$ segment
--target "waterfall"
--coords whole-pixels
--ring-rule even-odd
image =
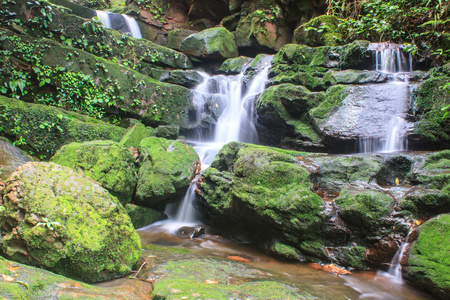
[[[204,141],[207,137],[197,135],[197,139],[188,141],[191,143],[198,154],[202,163],[202,171],[210,166],[215,156],[226,143],[233,141],[238,141],[252,143],[258,143],[258,138],[254,122],[255,114],[253,110],[253,101],[257,95],[264,91],[266,82],[268,81],[268,73],[272,57],[268,57],[268,60],[264,62],[265,66],[246,84],[246,77],[243,70],[239,75],[228,76],[222,75],[212,76],[202,73],[204,80],[194,91],[194,104],[197,109],[196,115],[197,119],[201,119],[205,99],[212,97],[218,102],[214,104],[223,106],[223,110],[217,121],[216,126],[212,140]],[[195,222],[195,211],[192,206],[192,203],[195,198],[195,188],[196,182],[193,182],[182,202],[180,207],[177,213],[175,221],[179,223],[191,223]]]
[[[138,25],[135,19],[128,16],[124,14],[121,15],[113,13],[102,11],[97,10],[96,12],[98,18],[104,26],[104,27],[130,33],[133,38],[142,38],[142,36]],[[125,24],[117,24],[116,22],[121,23]],[[114,19],[114,22],[111,20]]]
[[[360,136],[357,147],[360,153],[393,152],[407,150],[407,143],[406,134],[410,126],[405,117],[410,96],[410,91],[407,73],[412,72],[412,59],[411,54],[405,55],[400,45],[389,43],[373,43],[369,45],[368,49],[374,52],[375,70],[381,72],[390,74],[392,79],[388,83],[378,84],[384,87],[389,92],[382,96],[387,98],[386,105],[386,109],[391,114],[390,119],[386,124],[377,124],[376,126],[386,129],[377,130],[380,134],[376,135],[364,134]],[[392,89],[392,84],[396,85]]]

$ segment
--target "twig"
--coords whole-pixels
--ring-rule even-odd
[[[147,262],[144,262],[134,276],[131,277],[135,279],[136,279],[136,278],[143,267]]]

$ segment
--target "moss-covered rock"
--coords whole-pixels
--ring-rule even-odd
[[[65,276],[89,282],[93,282],[127,274],[139,258],[141,251],[140,240],[121,204],[99,185],[88,178],[78,174],[68,168],[51,163],[27,163],[19,168],[9,179],[2,194],[1,228],[3,253],[12,259],[27,264],[40,266]]]
[[[185,53],[192,56],[200,58],[204,58],[224,60],[228,58],[237,57],[238,53],[236,43],[232,34],[226,29],[222,27],[217,27],[215,28],[211,28],[189,36],[185,39],[183,41],[181,45],[181,50]]]
[[[388,78],[387,74],[382,72],[365,70],[350,70],[338,71],[330,70],[324,75],[323,80],[324,84],[328,86],[332,85],[341,84],[357,84],[380,83],[385,82]]]
[[[44,159],[48,159],[63,145],[72,142],[79,142],[95,140],[108,140],[119,141],[125,130],[120,127],[107,124],[92,118],[53,107],[37,104],[28,103],[15,99],[0,96],[0,128],[2,128],[1,134],[11,137],[22,147],[29,150]]]
[[[136,199],[141,205],[158,208],[168,202],[173,202],[177,200],[177,196],[183,195],[189,186],[191,181],[199,170],[199,159],[197,154],[194,149],[181,141],[167,140],[164,138],[150,137],[142,140],[138,147],[139,155],[139,163],[138,182],[136,192]]]
[[[133,125],[129,127],[128,127],[122,138],[119,142],[120,145],[125,147],[128,148],[132,147],[135,148],[139,145],[141,140],[147,137],[153,136],[156,134],[155,129],[151,128],[153,127],[146,126],[141,123],[137,123]]]
[[[68,167],[98,182],[124,205],[132,200],[137,182],[136,174],[137,170],[135,163],[136,159],[128,149],[113,141],[93,141],[82,143],[73,143],[63,146],[50,160],[57,164]]]
[[[164,72],[159,78],[160,81],[178,85],[180,85],[187,88],[192,88],[201,83],[204,79],[199,73],[199,72],[192,70],[174,70],[172,71]]]
[[[232,235],[246,238],[261,243],[266,240],[275,239],[287,244],[297,243],[307,239],[315,239],[322,233],[324,222],[322,214],[322,200],[311,191],[311,185],[308,172],[296,163],[300,153],[267,147],[232,142],[224,146],[214,160],[210,168],[203,173],[201,204],[208,214],[209,222],[224,229]]]
[[[283,46],[291,41],[291,31],[281,18],[276,17],[276,14],[268,10],[257,10],[240,19],[236,29],[236,43],[239,48],[247,48],[247,47],[267,49],[278,51]]]
[[[372,232],[378,230],[377,225],[381,218],[388,216],[392,209],[393,199],[382,192],[371,190],[347,189],[343,190],[335,200],[336,204],[339,208],[339,214],[344,221],[349,225],[360,229],[372,231]]]
[[[96,110],[101,109],[113,114],[124,114],[140,118],[144,123],[152,125],[169,124],[182,124],[186,121],[183,113],[186,108],[190,106],[191,93],[188,89],[180,86],[161,82],[123,65],[56,42],[44,39],[37,39],[15,34],[11,31],[3,30],[0,45],[1,49],[10,51],[8,57],[14,61],[22,61],[26,63],[27,69],[22,69],[30,78],[21,97],[30,101],[39,101],[56,105],[69,109],[95,114]],[[1,85],[9,80],[9,76],[0,79]],[[36,91],[41,91],[38,96]]]
[[[347,267],[351,267],[360,270],[367,268],[366,259],[366,248],[361,246],[345,246],[343,247],[333,247],[331,251],[334,262],[341,266]]]
[[[450,250],[450,215],[445,214],[428,221],[419,228],[417,240],[412,245],[409,254],[406,272],[407,277],[416,284],[424,287],[436,296],[442,299],[446,299],[450,297],[450,258],[449,254]]]
[[[445,76],[441,76],[428,79],[418,85],[418,86],[413,92],[414,106],[413,104],[415,121],[414,133],[422,137],[421,143],[428,146],[430,142],[440,148],[448,148],[450,145],[450,116],[444,117],[444,113],[441,109],[445,106],[450,104],[450,95],[447,90],[440,88],[450,82],[450,77]]]
[[[411,213],[418,218],[429,218],[437,215],[443,213],[450,213],[450,189],[448,188],[444,190],[432,189],[428,189],[417,187],[415,187],[408,192],[399,202],[399,206],[402,210],[407,211]]]
[[[218,72],[228,74],[239,74],[252,60],[251,58],[243,56],[240,56],[236,58],[231,58],[224,61],[221,66],[217,69]]]
[[[268,250],[272,253],[282,258],[294,261],[304,261],[305,259],[300,251],[294,247],[276,241]]]
[[[168,32],[167,45],[167,47],[177,50],[180,50],[182,42],[185,39],[192,34],[198,33],[197,32],[197,31],[185,29],[175,29],[177,30],[172,30]]]
[[[204,299],[227,299],[234,298],[263,299],[270,295],[270,299],[314,299],[313,296],[294,287],[276,281],[272,281],[269,277],[263,276],[264,272],[255,269],[249,268],[242,264],[236,262],[213,259],[183,259],[185,260],[170,261],[156,270],[155,273],[164,275],[157,280],[155,284],[153,294],[155,298],[172,299],[178,299],[181,297],[192,297]],[[205,284],[208,281],[213,284]]]
[[[149,225],[153,223],[167,218],[165,214],[159,211],[154,210],[150,208],[139,206],[132,204],[128,204],[124,206],[124,207],[131,220],[132,223],[135,229],[138,229]]]
[[[293,41],[298,44],[302,44],[310,46],[336,46],[342,42],[342,35],[339,31],[338,27],[340,23],[340,21],[336,16],[332,15],[322,15],[312,19],[308,22],[299,26],[294,32],[294,36]]]
[[[129,288],[125,291],[117,286],[108,288],[98,286],[94,286],[58,275],[42,269],[25,265],[0,257],[0,273],[3,279],[0,283],[0,295],[5,299],[34,299],[38,300],[59,299],[73,299],[77,298],[88,299],[130,299],[138,299],[142,294],[136,293]],[[147,283],[140,286],[143,291],[151,292],[151,284]],[[131,280],[126,283],[131,284]]]

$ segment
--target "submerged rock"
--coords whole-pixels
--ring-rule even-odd
[[[418,228],[418,239],[411,245],[406,272],[406,276],[416,284],[424,287],[434,295],[442,299],[448,299],[450,296],[450,260],[449,256],[450,248],[450,215],[444,214],[430,220]]]
[[[185,239],[190,239],[202,236],[205,232],[205,228],[202,226],[199,225],[197,226],[192,227],[188,226],[184,226],[180,228],[176,231],[176,235],[180,238]]]
[[[140,239],[134,229],[128,216],[120,203],[98,184],[86,177],[78,174],[68,168],[51,163],[27,163],[19,168],[8,180],[2,194],[2,210],[0,214],[3,253],[8,257],[19,262],[42,267],[62,275],[88,282],[95,282],[127,274],[138,260],[141,252]]]

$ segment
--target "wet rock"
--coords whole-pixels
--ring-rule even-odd
[[[341,266],[346,267],[351,267],[360,270],[367,269],[366,258],[366,248],[361,246],[342,246],[340,247],[327,247],[328,252],[329,252],[333,262]]]
[[[121,202],[124,205],[132,200],[137,181],[136,175],[137,169],[135,165],[136,158],[132,155],[128,149],[113,141],[94,141],[82,143],[73,143],[63,146],[51,159],[52,162],[68,167],[98,182],[113,195],[117,197]]]
[[[139,155],[139,163],[138,180],[136,192],[136,198],[137,204],[153,208],[159,208],[164,205],[168,201],[176,201],[178,196],[184,194],[189,186],[191,181],[199,170],[196,167],[199,163],[197,154],[193,148],[180,141],[168,140],[164,138],[150,137],[142,140],[138,147]]]
[[[217,27],[215,28],[211,28],[189,36],[185,39],[183,41],[181,45],[181,50],[185,53],[194,57],[211,59],[224,60],[228,58],[237,57],[238,53],[234,37],[229,31],[222,27]]]
[[[367,230],[373,232],[378,229],[377,225],[381,218],[387,216],[391,212],[393,204],[393,199],[381,192],[377,191],[353,189],[345,188],[335,200],[336,204],[339,208],[339,214],[344,221],[349,225],[359,229],[357,230]]]
[[[161,81],[164,82],[175,84],[183,86],[187,88],[192,88],[199,84],[204,80],[202,76],[196,71],[188,70],[187,71],[183,70],[173,70],[175,71],[171,71],[163,73],[160,78]]]
[[[193,19],[204,18],[219,21],[223,18],[229,14],[229,10],[228,1],[224,0],[192,0],[190,4],[189,11],[189,17]]]
[[[405,156],[394,156],[392,157],[388,157],[383,163],[382,167],[376,175],[376,180],[379,185],[389,185],[393,186],[404,182],[407,176],[411,171],[413,164],[412,160]]]
[[[251,58],[243,56],[238,56],[240,57],[227,59],[218,69],[217,71],[221,73],[224,73],[229,75],[238,74],[247,67],[247,66],[252,60]]]
[[[268,250],[270,252],[275,255],[283,258],[286,259],[294,261],[304,261],[306,260],[304,256],[299,250],[294,247],[275,241]]]
[[[411,213],[415,216],[421,218],[429,218],[441,213],[446,213],[450,212],[450,193],[447,191],[443,191],[436,189],[426,189],[418,187],[413,187],[399,202],[399,207],[403,210]]]
[[[19,166],[24,164],[32,159],[19,149],[14,146],[9,140],[0,136],[0,189],[2,184],[2,180],[6,180]]]
[[[380,240],[374,244],[368,249],[367,254],[367,261],[373,265],[382,266],[386,266],[391,261],[398,249],[400,245],[400,241],[399,237],[394,235],[390,235]]]
[[[202,226],[198,226],[200,225],[192,227],[190,226],[184,226],[180,228],[176,231],[176,235],[180,238],[185,239],[190,239],[199,237],[205,234],[205,228]]]
[[[86,177],[78,174],[68,168],[51,163],[27,163],[19,168],[8,180],[2,194],[2,210],[0,214],[0,222],[2,238],[1,242],[4,255],[18,262],[40,266],[59,274],[88,282],[95,282],[127,274],[138,260],[141,253],[140,239],[134,229],[128,216],[120,203],[98,184]]]
[[[168,217],[164,213],[154,210],[150,208],[140,206],[132,204],[126,204],[124,207],[135,229],[139,229],[140,228],[145,227],[155,222],[166,219]]]
[[[173,30],[169,31],[168,36],[167,47],[177,50],[180,50],[181,48],[182,41],[191,35],[197,33],[197,31],[185,29],[175,29],[177,30]]]
[[[409,253],[408,264],[406,268],[406,277],[417,285],[422,286],[436,296],[442,299],[448,299],[450,296],[450,264],[448,254],[450,250],[450,215],[446,214],[442,214],[422,225],[418,230],[418,239],[412,245]]]
[[[328,86],[339,84],[358,84],[381,83],[386,82],[388,78],[388,74],[376,71],[360,70],[349,70],[339,71],[329,70],[325,75],[323,79],[324,84]]]

